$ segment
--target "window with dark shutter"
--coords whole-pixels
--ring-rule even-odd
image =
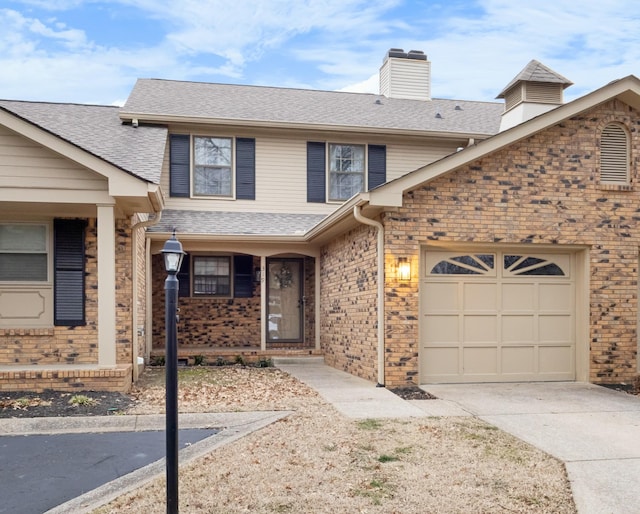
[[[247,298],[253,296],[253,256],[249,255],[234,255],[234,297],[239,298]]]
[[[54,224],[54,325],[59,326],[74,326],[85,325],[85,232],[86,222],[82,220],[71,220],[55,219]]]
[[[307,202],[322,203],[326,202],[326,156],[325,143],[321,142],[307,142]]]
[[[170,197],[190,197],[190,135],[170,134]]]
[[[187,253],[186,255],[184,255],[180,270],[179,271],[176,276],[179,282],[178,297],[189,297],[191,292],[190,275],[190,257]]]
[[[249,138],[236,138],[236,199],[240,199],[255,200],[255,139]]]
[[[368,145],[368,191],[386,182],[386,146],[382,145]]]
[[[614,123],[610,123],[602,129],[600,145],[600,182],[608,184],[628,184],[629,180],[629,144],[626,130],[620,124]]]

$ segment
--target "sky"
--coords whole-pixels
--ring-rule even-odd
[[[576,84],[564,92],[567,101],[631,74],[640,75],[640,2],[633,0],[206,0],[0,0],[0,99],[122,105],[138,77],[312,89],[378,93],[378,71],[389,48],[425,51],[432,66],[432,97],[492,102],[504,87],[534,58]]]

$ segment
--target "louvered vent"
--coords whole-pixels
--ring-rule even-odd
[[[521,103],[523,99],[522,94],[522,88],[521,86],[515,87],[508,91],[505,95],[505,112],[516,106],[517,104]]]
[[[628,183],[628,167],[629,159],[627,134],[623,127],[617,124],[609,124],[603,129],[601,137],[600,181],[604,183],[611,183],[624,184]]]
[[[539,103],[562,104],[562,84],[537,82],[526,82],[526,101]]]

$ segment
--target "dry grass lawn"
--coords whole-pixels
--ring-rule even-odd
[[[275,368],[214,367],[181,369],[179,381],[180,412],[220,412],[258,410],[295,410],[293,414],[265,428],[227,445],[180,469],[180,513],[403,513],[576,513],[563,465],[546,454],[475,418],[423,418],[387,420],[355,420],[344,418],[313,391],[289,375]],[[165,483],[162,477],[96,511],[100,513],[165,513]],[[129,413],[158,413],[164,411],[164,369],[149,369],[134,392],[139,401]]]

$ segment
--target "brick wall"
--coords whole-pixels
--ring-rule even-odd
[[[639,113],[621,102],[611,101],[583,115],[565,122],[405,194],[404,207],[386,212],[384,222],[387,236],[386,255],[409,257],[416,271],[422,246],[433,241],[510,244],[584,245],[590,249],[589,341],[577,344],[590,344],[590,381],[597,383],[615,383],[631,380],[637,373],[637,342],[638,250],[640,243],[640,193],[638,189],[638,165],[640,158]],[[387,280],[386,359],[388,382],[415,383],[418,372],[418,283],[415,279],[408,285],[394,291]],[[631,134],[632,162],[631,188],[601,187],[598,182],[598,136],[602,126],[612,121],[623,122]]]
[[[367,226],[362,226],[345,235],[337,238],[321,250],[321,317],[321,346],[327,363],[337,368],[372,381],[377,381],[377,271],[376,230]]]
[[[116,355],[118,370],[64,370],[64,365],[98,365],[98,324],[97,229],[96,219],[89,219],[85,235],[85,301],[86,325],[74,327],[58,326],[40,329],[0,329],[0,364],[19,366],[34,366],[33,371],[4,371],[0,377],[0,389],[5,390],[11,389],[40,390],[44,388],[69,389],[81,388],[124,391],[129,389],[131,383],[132,333],[131,307],[132,303],[131,232],[129,220],[123,219],[116,220]],[[56,370],[40,370],[37,366],[49,368],[59,366]]]
[[[179,313],[178,336],[178,345],[225,348],[232,347],[260,347],[260,284],[254,284],[254,297],[247,298],[180,297],[178,301]],[[152,293],[153,301],[153,349],[164,348],[165,344],[165,298],[164,283],[166,276],[161,255],[153,255],[152,259],[153,279]],[[254,266],[259,266],[259,258],[254,258]]]

